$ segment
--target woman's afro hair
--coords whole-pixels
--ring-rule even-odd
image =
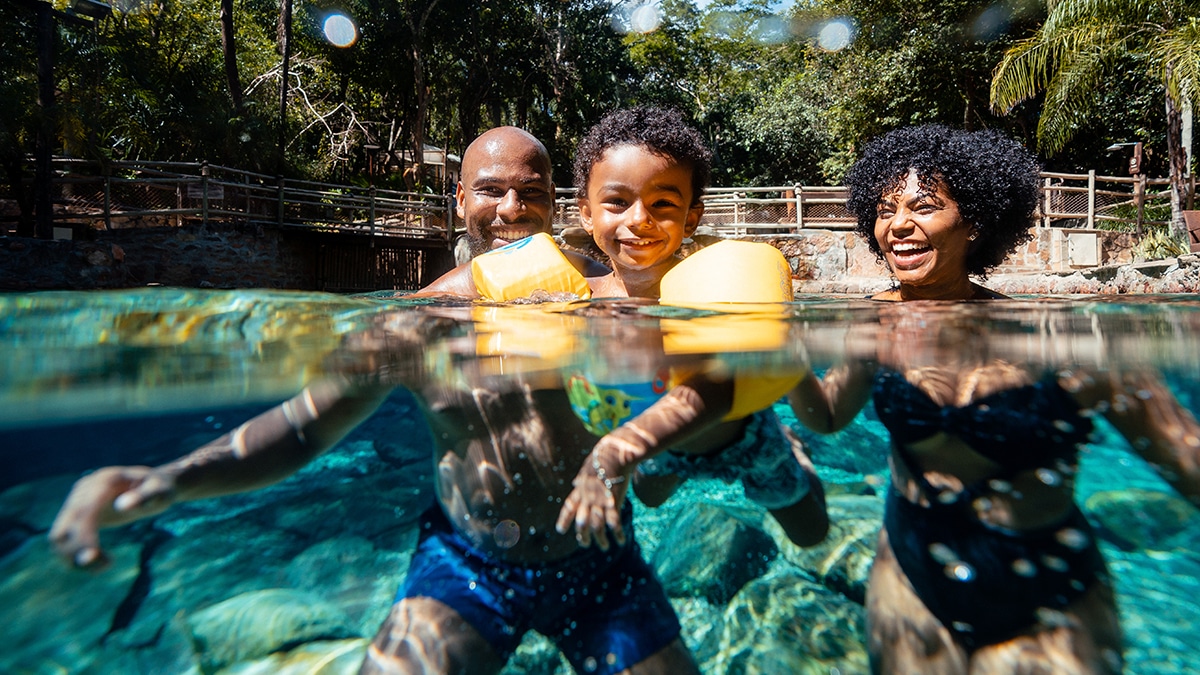
[[[692,176],[693,200],[698,201],[711,180],[712,153],[698,131],[676,109],[650,106],[638,106],[613,111],[605,115],[582,139],[576,151],[573,170],[577,197],[586,198],[587,183],[593,166],[602,159],[608,149],[623,145],[632,145],[642,147],[655,154],[665,156],[691,168]]]
[[[1035,158],[1019,143],[994,130],[968,132],[933,124],[895,129],[867,143],[860,157],[847,173],[844,183],[850,189],[847,207],[857,220],[856,230],[882,260],[883,254],[873,232],[880,198],[901,188],[911,171],[915,171],[922,188],[932,190],[941,185],[956,203],[964,221],[976,227],[977,238],[968,254],[966,264],[968,273],[983,277],[1019,246],[1032,238],[1030,226],[1039,199],[1038,164]]]

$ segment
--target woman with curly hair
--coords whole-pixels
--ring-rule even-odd
[[[820,433],[846,426],[869,397],[891,437],[890,482],[882,528],[867,591],[868,648],[874,673],[1116,673],[1122,670],[1122,641],[1113,591],[1093,530],[1073,499],[1079,451],[1090,440],[1094,415],[1103,415],[1147,460],[1169,469],[1162,472],[1182,493],[1200,496],[1200,447],[1200,425],[1151,374],[1116,370],[1042,369],[989,355],[972,317],[926,302],[881,309],[874,359],[829,370],[823,380],[808,376],[788,397],[799,420]],[[857,230],[891,270],[897,286],[872,297],[889,302],[986,300],[1004,297],[972,281],[970,275],[984,276],[1027,239],[1037,196],[1037,163],[1020,145],[992,131],[965,132],[934,125],[895,130],[868,144],[846,177]]]
[[[857,219],[856,229],[873,251],[890,266],[898,286],[874,297],[880,300],[924,299],[949,300],[996,298],[997,294],[969,281],[969,274],[984,277],[1021,244],[1031,239],[1030,226],[1038,198],[1037,161],[1020,145],[996,131],[964,132],[935,124],[896,130],[868,144],[845,178],[850,194],[847,206]]]

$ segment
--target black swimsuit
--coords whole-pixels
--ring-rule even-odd
[[[926,507],[909,501],[893,487],[889,492],[884,524],[898,562],[925,606],[969,649],[1008,640],[1039,621],[1044,610],[1062,610],[1105,574],[1104,563],[1087,520],[1077,506],[1058,524],[1038,530],[1010,532],[988,526],[979,520],[971,502],[991,491],[1006,489],[1018,473],[1035,470],[1047,483],[1063,479],[1062,473],[1072,469],[1079,446],[1088,440],[1093,422],[1080,413],[1078,404],[1051,376],[1028,386],[998,392],[963,407],[940,406],[898,372],[885,370],[877,376],[873,395],[878,416],[891,433],[898,460],[904,462],[931,503]],[[927,483],[905,446],[940,432],[958,436],[974,450],[1004,467],[1000,472],[959,492],[944,492]]]

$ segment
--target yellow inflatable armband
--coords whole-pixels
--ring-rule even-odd
[[[783,254],[775,247],[764,243],[734,240],[722,240],[691,254],[667,273],[660,282],[660,298],[662,303],[685,306],[708,305],[714,303],[766,303],[789,302],[793,300],[791,268]]]
[[[721,311],[721,315],[699,317],[688,320],[662,320],[665,350],[670,354],[769,351],[787,346],[788,326],[779,307],[773,304],[793,301],[791,267],[780,251],[770,244],[735,240],[724,240],[693,253],[666,274],[660,284],[660,301],[664,304]],[[726,420],[738,419],[770,406],[794,387],[808,372],[807,362],[771,375],[735,373],[734,400]]]
[[[580,336],[585,328],[586,319],[559,311],[568,305],[564,303],[530,305],[478,305],[472,308],[472,316],[475,333],[476,354],[480,359],[484,375],[557,368],[571,360],[581,348]]]
[[[476,257],[472,261],[471,270],[474,284],[484,299],[496,301],[507,301],[528,296],[538,290],[550,292],[570,292],[583,299],[590,298],[590,289],[586,279],[565,256],[548,233],[538,233]]]

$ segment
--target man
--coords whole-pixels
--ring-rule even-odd
[[[435,441],[438,504],[421,517],[421,538],[397,600],[368,650],[361,673],[498,673],[530,627],[553,639],[579,672],[695,673],[697,668],[678,637],[680,624],[634,542],[605,551],[581,548],[575,537],[558,534],[553,527],[560,507],[595,440],[577,419],[561,386],[542,387],[518,379],[502,390],[429,382],[415,376],[406,381],[421,404]],[[374,411],[388,395],[391,385],[323,381],[312,384],[292,399],[180,459],[158,467],[104,467],[76,482],[49,534],[60,555],[78,567],[97,567],[105,561],[97,530],[163,512],[171,503],[254,489],[285,478],[329,448]],[[456,196],[475,254],[538,232],[550,232],[554,193],[547,150],[532,135],[507,126],[484,133],[467,149]],[[422,293],[478,296],[467,264],[444,275]],[[405,353],[418,358],[425,338],[418,329]],[[582,255],[570,258],[581,271],[596,269]]]
[[[467,243],[471,258],[517,240],[542,232],[551,234],[555,192],[549,156],[543,144],[530,134],[514,127],[499,127],[485,132],[469,146],[463,157],[462,178],[456,188],[456,214],[465,222]],[[480,297],[471,277],[469,261],[447,273],[416,294],[421,296],[450,294],[471,297]],[[608,269],[592,260],[576,253],[564,251],[568,259],[587,277],[600,276],[608,273]]]

